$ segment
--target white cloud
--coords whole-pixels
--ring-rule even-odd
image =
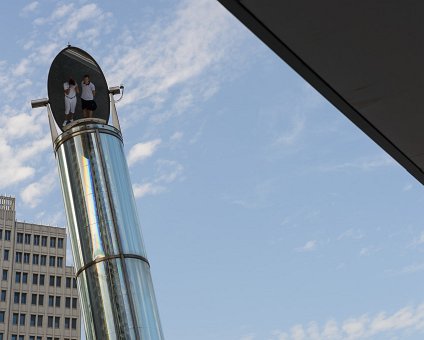
[[[143,184],[134,184],[133,187],[134,195],[136,198],[140,198],[147,195],[155,195],[163,192],[166,189],[162,186],[156,185],[152,183],[145,183]]]
[[[302,132],[304,131],[305,127],[305,122],[306,120],[304,116],[299,115],[295,115],[292,120],[292,124],[291,128],[283,133],[275,140],[275,144],[280,145],[289,146],[295,143],[299,138]]]
[[[423,271],[424,269],[424,263],[416,263],[405,266],[401,269],[400,273],[403,274],[410,274]]]
[[[305,326],[299,324],[292,327],[290,331],[273,331],[271,340],[295,340],[306,339],[311,340],[315,339],[326,340],[344,340],[367,339],[372,339],[378,335],[388,335],[399,334],[400,338],[406,338],[401,335],[405,333],[409,334],[416,333],[422,334],[424,331],[424,303],[416,307],[410,306],[404,307],[390,315],[385,312],[379,312],[374,317],[370,317],[366,314],[359,317],[345,319],[339,323],[333,319],[328,320],[325,324],[320,327],[318,323],[314,321]]]
[[[174,133],[170,138],[171,141],[180,141],[183,137],[184,133],[180,131],[178,131]]]
[[[237,27],[231,26],[234,22],[225,9],[213,2],[204,0],[191,0],[180,2],[175,10],[164,16],[161,21],[154,23],[143,32],[136,30],[125,30],[120,38],[120,45],[111,50],[104,63],[107,77],[113,83],[126,85],[125,99],[119,106],[123,107],[142,100],[147,110],[151,110],[150,121],[156,124],[162,123],[174,116],[183,113],[197,100],[205,100],[219,88],[219,82],[216,78],[216,69],[224,59],[234,56],[229,52],[236,44]],[[141,118],[138,110],[133,114],[132,119],[136,120]],[[167,110],[162,109],[166,106]]]
[[[48,173],[39,180],[40,181],[33,182],[28,185],[22,190],[20,195],[24,203],[28,205],[33,208],[37,206],[41,201],[43,197],[53,190],[57,178],[54,173]]]
[[[27,73],[29,69],[30,64],[30,60],[28,58],[24,58],[26,59],[21,60],[18,65],[14,68],[13,72],[12,72],[14,76],[21,76]]]
[[[159,160],[155,163],[157,164],[157,168],[155,177],[152,181],[148,181],[142,184],[134,184],[133,186],[134,194],[136,198],[140,198],[147,195],[156,195],[161,193],[166,190],[166,186],[180,178],[182,174],[183,170],[183,166],[176,161],[164,160]]]
[[[315,240],[309,240],[311,241],[307,241],[304,245],[300,247],[295,249],[296,251],[301,252],[308,252],[312,251],[316,249],[317,241]]]
[[[364,235],[362,231],[363,230],[351,228],[341,233],[337,238],[337,240],[350,239],[359,240],[364,238]]]
[[[253,340],[255,339],[255,335],[253,334],[247,334],[249,335],[241,336],[243,337],[239,340]]]
[[[381,248],[373,246],[368,246],[370,247],[365,247],[361,248],[360,252],[359,253],[360,256],[368,256],[377,252],[381,250]]]
[[[329,172],[346,170],[353,169],[358,169],[364,171],[369,171],[373,170],[377,168],[391,166],[397,163],[391,158],[391,157],[385,154],[385,155],[380,156],[372,158],[364,159],[359,159],[351,162],[347,162],[339,164],[319,166],[318,170],[324,172]]]
[[[128,165],[131,166],[138,162],[142,161],[152,156],[157,149],[158,147],[161,143],[161,139],[156,139],[147,142],[135,144],[130,150],[128,154]]]
[[[22,9],[20,14],[21,16],[25,16],[33,12],[38,8],[39,4],[39,2],[38,1],[34,1],[32,2],[31,2]]]

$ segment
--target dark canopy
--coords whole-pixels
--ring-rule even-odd
[[[379,1],[327,0],[319,1],[295,0],[218,0],[293,68],[343,113],[411,173],[417,179],[424,184],[424,72],[423,66],[424,58],[424,2],[391,0]]]

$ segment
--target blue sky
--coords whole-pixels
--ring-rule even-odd
[[[18,220],[65,226],[65,220],[56,166],[51,146],[45,109],[30,110],[30,100],[47,96],[46,80],[51,61],[68,42],[89,52],[100,64],[110,85],[126,84],[125,96],[118,106],[129,164],[140,214],[165,336],[173,340],[422,339],[424,331],[424,261],[423,192],[420,184],[296,74],[214,0],[97,2],[44,0],[0,2],[2,50],[0,54],[0,169],[0,191],[17,197]]]

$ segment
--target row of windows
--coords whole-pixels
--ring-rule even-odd
[[[11,337],[11,340],[25,340],[25,336],[23,335],[17,335],[13,334]],[[43,337],[41,336],[34,336],[32,335],[27,338],[30,340],[43,340]],[[62,340],[58,337],[47,337],[46,340]],[[3,340],[3,333],[0,333],[0,340]],[[64,338],[64,340],[75,340],[77,339]]]
[[[25,336],[23,335],[18,335],[14,334],[11,336],[11,340],[25,340]],[[43,337],[41,336],[34,336],[32,335],[27,338],[30,340],[43,340]],[[60,338],[58,337],[47,337],[46,340],[60,340]],[[3,340],[3,333],[0,333],[0,340]],[[75,340],[77,339],[64,338],[64,340]]]
[[[31,238],[33,238],[33,245],[35,246],[39,246],[40,244],[40,239],[41,241],[41,246],[43,247],[47,247],[47,242],[48,238],[47,236],[33,235],[25,233],[26,234],[17,232],[17,238],[16,242],[19,244],[23,244],[24,243],[30,245],[31,243]],[[64,238],[62,238],[50,237],[50,247],[52,248],[56,248],[56,244],[58,249],[63,249],[64,242]]]
[[[23,292],[14,292],[14,304],[27,304],[27,293]],[[35,305],[44,306],[44,294],[31,294],[31,305]],[[61,296],[57,296],[49,295],[48,302],[48,306],[51,307],[55,306],[60,308],[61,302]],[[65,308],[70,308],[77,309],[77,298],[65,297]],[[2,301],[6,301],[6,290],[2,290],[0,296]]]
[[[13,313],[12,318],[12,324],[15,325],[25,326],[26,322],[26,314],[22,313]],[[37,326],[42,328],[43,322],[43,315],[39,315],[31,314],[30,317],[30,326],[33,327]],[[48,316],[47,323],[47,328],[60,328],[60,321],[61,317],[55,316]],[[77,318],[73,318],[65,317],[64,320],[64,329],[76,329],[77,325]],[[3,313],[3,321],[4,323],[4,312],[0,312]]]
[[[28,272],[15,272],[15,283],[19,283],[28,284]],[[32,284],[37,285],[44,286],[45,282],[45,274],[40,274],[34,273],[32,277]],[[61,287],[62,280],[62,276],[49,275],[49,286]],[[66,277],[66,288],[77,288],[76,278]],[[2,280],[6,281],[8,277],[8,270],[3,268],[2,275]]]
[[[16,263],[20,263],[29,264],[30,262],[30,253],[28,253],[16,252],[15,257],[15,261]],[[32,259],[32,264],[34,265],[38,265],[45,266],[47,262],[47,255],[45,255],[33,254]],[[56,266],[62,268],[63,266],[63,257],[49,256],[49,265],[50,267],[54,267]],[[9,260],[9,251],[8,249],[4,249],[4,260],[7,261]]]

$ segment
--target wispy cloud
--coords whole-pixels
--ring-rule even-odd
[[[37,206],[41,201],[43,197],[53,190],[54,186],[56,182],[56,177],[54,171],[44,176],[38,181],[31,183],[22,190],[20,195],[24,203],[28,205],[33,208]]]
[[[359,240],[364,238],[364,234],[361,229],[349,228],[340,234],[337,238],[339,241],[344,239],[348,239]]]
[[[165,187],[151,183],[145,183],[143,184],[134,184],[133,187],[134,195],[136,198],[140,198],[147,195],[156,195],[165,191]]]
[[[305,128],[305,124],[306,120],[304,116],[300,115],[294,115],[292,118],[291,123],[291,127],[278,136],[275,141],[275,144],[280,145],[289,146],[293,144],[298,141],[298,140]]]
[[[410,274],[423,271],[424,269],[424,263],[413,263],[402,268],[400,271],[401,274]]]
[[[359,252],[359,256],[368,256],[375,253],[379,252],[382,249],[379,247],[373,246],[369,246],[367,247],[363,247]]]
[[[158,147],[161,143],[161,139],[156,139],[147,142],[139,143],[135,144],[130,150],[128,154],[128,162],[129,166],[131,166],[138,162],[142,161],[152,156],[157,149]]]
[[[167,160],[159,160],[155,163],[157,167],[155,177],[153,180],[140,184],[134,184],[133,186],[134,194],[136,198],[140,198],[147,195],[156,195],[161,193],[166,190],[166,186],[175,181],[182,178],[183,169],[182,165],[175,161]]]
[[[391,166],[397,164],[390,156],[386,155],[381,155],[383,156],[379,156],[372,158],[362,159],[358,159],[354,161],[350,162],[340,163],[342,164],[323,165],[318,168],[319,171],[326,172],[342,171],[352,169],[358,169],[364,171],[370,171],[377,168]]]
[[[240,340],[253,340],[255,339],[255,335],[253,334],[247,334],[249,335],[242,336]]]
[[[159,22],[154,23],[144,32],[125,30],[120,38],[120,47],[112,48],[108,56],[104,61],[108,79],[113,83],[125,83],[127,90],[125,98],[120,107],[128,106],[141,100],[144,104],[144,111],[150,114],[150,121],[155,124],[162,124],[168,120],[185,112],[198,100],[205,100],[209,97],[212,89],[214,94],[219,86],[216,71],[222,61],[232,55],[230,51],[237,42],[236,35],[238,31],[231,26],[233,22],[225,9],[213,2],[202,0],[195,1],[190,0],[180,2],[174,11]],[[134,120],[140,120],[139,110],[130,116]]]
[[[317,241],[315,240],[309,240],[302,246],[295,249],[298,252],[310,252],[316,249],[317,243]]]
[[[354,318],[349,318],[339,323],[335,320],[331,319],[321,326],[316,322],[311,322],[306,325],[299,324],[295,325],[288,331],[283,331],[277,330],[273,332],[271,340],[340,340],[371,339],[379,335],[393,335],[395,332],[401,336],[407,332],[409,334],[416,333],[420,334],[424,332],[424,303],[416,307],[410,306],[404,307],[389,315],[385,312],[381,312],[370,318],[367,314]]]
[[[37,1],[32,1],[21,10],[20,14],[21,16],[25,16],[29,14],[30,13],[34,12],[39,6],[39,2]]]

